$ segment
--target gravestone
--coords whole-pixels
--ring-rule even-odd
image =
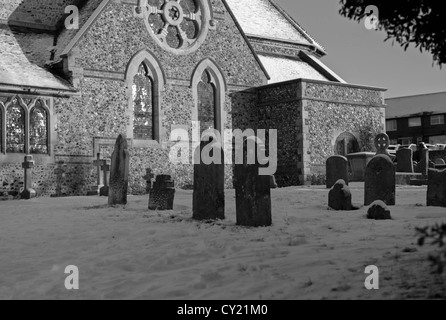
[[[221,164],[214,163],[206,164],[201,160],[201,154],[204,148],[213,147],[216,142],[210,141],[202,141],[199,147],[195,150],[194,157],[194,178],[193,201],[193,219],[200,220],[204,220],[225,219],[225,197],[224,182],[225,178],[223,161],[224,159],[224,154],[222,148],[215,146],[212,152],[221,152]],[[211,147],[207,145],[212,144]]]
[[[234,184],[236,192],[236,215],[237,225],[249,227],[263,227],[272,225],[272,216],[270,180],[270,176],[263,176],[259,175],[260,164],[257,158],[257,154],[256,150],[248,150],[246,141],[243,145],[244,163],[235,165],[234,172]],[[255,159],[254,164],[247,164],[248,155],[252,155]],[[255,149],[258,148],[257,143]]]
[[[345,181],[341,179],[336,182],[332,188],[329,193],[329,207],[334,210],[341,211],[349,211],[353,210],[352,201],[352,195],[350,189],[347,185]]]
[[[368,210],[367,217],[367,219],[374,220],[392,220],[391,213],[387,206],[383,201],[378,200],[374,202],[373,202]]]
[[[175,191],[174,182],[170,175],[160,175],[156,177],[156,180],[149,192],[149,210],[173,210]]]
[[[397,172],[402,173],[414,173],[413,154],[413,150],[408,148],[404,148],[397,151]]]
[[[385,155],[389,157],[390,158],[392,158],[389,152],[388,153],[388,148],[390,145],[390,139],[388,135],[384,133],[379,133],[375,138],[374,143],[376,150],[377,150],[376,155]]]
[[[101,177],[100,179],[101,173],[101,167],[103,164],[103,160],[100,159],[100,153],[97,153],[97,157],[96,160],[93,161],[93,166],[97,167],[96,168],[97,174],[97,184],[93,186],[91,186],[87,192],[87,196],[96,196],[100,194],[101,182]]]
[[[423,176],[427,177],[430,163],[429,154],[429,149],[425,148],[422,148],[420,151],[420,160],[416,167],[416,172],[419,173],[423,174]]]
[[[101,163],[101,168],[103,175],[103,185],[100,189],[100,193],[99,191],[100,196],[105,196],[106,198],[109,194],[109,186],[108,182],[109,180],[110,164],[110,160],[102,160]]]
[[[391,160],[388,156],[382,154],[374,157],[367,166],[365,184],[365,206],[368,206],[376,200],[382,200],[386,205],[391,206],[395,205],[396,183],[396,178],[395,167]]]
[[[428,180],[427,201],[427,206],[446,207],[446,170],[429,169],[428,174]]]
[[[347,186],[348,184],[348,161],[346,157],[342,156],[333,156],[328,158],[326,162],[326,183],[327,189],[332,188],[338,180],[343,180]]]
[[[55,168],[54,173],[56,176],[56,189],[55,194],[50,195],[52,196],[50,197],[55,198],[66,196],[62,193],[62,186],[63,180],[65,177],[65,170],[63,169],[64,161],[59,161],[58,164],[59,165]]]
[[[36,192],[32,187],[32,169],[35,165],[35,163],[33,160],[33,156],[29,155],[28,155],[24,157],[24,162],[22,163],[22,167],[24,170],[24,190],[20,195],[22,200],[23,199],[28,200],[36,197]]]
[[[146,194],[149,194],[152,187],[153,182],[152,181],[155,177],[152,171],[152,169],[148,168],[146,168],[146,173],[144,177],[143,175],[143,180],[147,181],[146,182]]]
[[[110,179],[109,184],[108,205],[123,205],[127,204],[128,179],[129,173],[129,155],[127,143],[126,139],[120,134],[116,141],[114,149],[111,160]]]

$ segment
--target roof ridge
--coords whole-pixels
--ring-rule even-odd
[[[273,0],[268,0],[270,4],[274,6],[295,28],[295,29],[303,34],[303,36],[313,44],[317,45],[325,55],[326,53],[325,48],[308,33],[294,18],[290,15],[279,5]]]

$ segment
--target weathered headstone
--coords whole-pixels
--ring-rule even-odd
[[[429,169],[428,174],[428,179],[427,202],[427,206],[446,207],[446,170],[442,170],[442,171],[434,169]]]
[[[402,173],[414,173],[413,156],[413,150],[408,148],[404,148],[397,151],[397,172]]]
[[[153,181],[152,181],[155,177],[152,171],[152,169],[148,168],[146,168],[146,174],[147,175],[143,176],[143,180],[147,181],[146,182],[146,194],[149,194],[152,187]]]
[[[36,192],[32,187],[32,169],[35,165],[35,163],[33,160],[33,156],[29,155],[28,155],[24,157],[24,162],[22,163],[22,167],[24,170],[24,190],[20,195],[22,200],[23,199],[28,200],[33,198],[36,197]]]
[[[236,215],[237,225],[249,227],[262,227],[272,225],[272,214],[270,180],[270,176],[263,176],[259,175],[260,164],[257,158],[257,154],[256,150],[248,150],[246,141],[243,145],[244,160],[244,164],[236,164],[234,170],[234,184],[236,192]],[[248,155],[254,153],[254,164],[248,164]],[[257,144],[255,149],[259,147]]]
[[[151,189],[149,193],[149,210],[173,210],[175,191],[174,182],[170,175],[158,175],[152,189]]]
[[[224,155],[221,147],[215,147],[212,152],[220,152],[221,160],[221,164],[215,163],[205,164],[201,156],[203,149],[211,147],[210,144],[214,147],[214,142],[202,141],[199,147],[195,150],[194,157],[195,161],[194,168],[194,179],[193,202],[193,219],[198,220],[206,220],[225,219],[225,198],[224,181],[225,177],[224,170]]]
[[[395,167],[391,160],[388,156],[382,154],[374,157],[369,163],[366,170],[365,189],[365,207],[377,200],[381,200],[389,206],[393,206],[396,202],[395,198],[396,192],[396,173]]]
[[[424,148],[420,150],[420,160],[416,168],[416,172],[419,173],[423,174],[423,176],[427,177],[430,163],[429,156],[429,149],[425,148]]]
[[[108,185],[110,169],[110,161],[108,160],[102,160],[101,163],[101,168],[103,175],[103,185],[100,189],[100,196],[106,196],[106,198],[109,194],[109,185]]]
[[[383,201],[377,200],[371,204],[367,214],[367,219],[374,220],[392,220],[391,213],[387,206]]]
[[[93,186],[91,186],[87,192],[87,196],[96,196],[100,194],[100,188],[102,187],[101,182],[101,167],[103,164],[103,160],[100,159],[100,153],[97,153],[97,157],[96,160],[93,161],[93,166],[97,167],[96,168],[97,174],[97,184]]]
[[[108,203],[110,205],[123,205],[127,204],[128,179],[129,173],[129,155],[127,143],[126,139],[120,134],[116,141],[114,149],[111,160],[111,165],[109,186]]]
[[[56,176],[56,187],[55,194],[52,194],[51,197],[56,198],[64,196],[62,192],[62,188],[63,180],[65,176],[65,170],[63,169],[64,161],[59,161],[58,164],[59,165],[55,168],[54,173]]]
[[[374,142],[376,150],[377,150],[376,155],[385,155],[389,157],[391,157],[390,152],[389,154],[388,149],[390,145],[390,140],[389,136],[385,133],[379,133],[375,138]]]
[[[326,183],[327,189],[332,188],[338,180],[343,180],[347,186],[349,181],[348,176],[348,161],[346,157],[342,156],[333,156],[328,158],[326,162]]]
[[[352,201],[352,195],[350,189],[347,185],[345,181],[341,179],[336,182],[332,188],[329,193],[329,208],[339,211],[349,211],[353,210]]]

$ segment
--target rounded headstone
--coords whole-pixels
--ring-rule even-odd
[[[392,220],[391,213],[387,206],[383,201],[377,200],[371,204],[369,209],[368,210],[367,219],[374,220]]]
[[[349,187],[347,186],[345,181],[341,179],[337,181],[330,191],[329,194],[329,207],[334,210],[341,211],[350,211],[353,209],[352,202],[352,195]]]
[[[369,163],[366,168],[365,189],[365,205],[367,206],[377,200],[381,200],[389,206],[393,206],[396,202],[395,198],[396,190],[396,170],[394,165],[389,157],[385,155],[376,155]]]

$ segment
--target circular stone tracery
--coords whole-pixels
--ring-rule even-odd
[[[170,52],[177,54],[186,54],[196,50],[204,41],[207,35],[211,18],[210,8],[207,0],[140,0],[141,6],[136,8],[135,13],[142,12],[145,24],[152,37],[161,47]]]

